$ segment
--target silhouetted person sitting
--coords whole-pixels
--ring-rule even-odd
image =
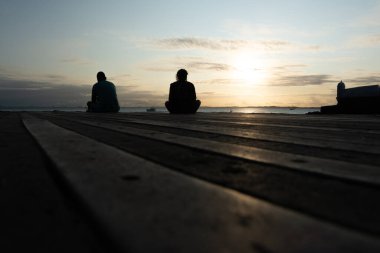
[[[177,81],[170,84],[169,99],[165,104],[166,108],[171,113],[196,113],[196,112],[200,106],[201,102],[198,100],[196,100],[196,94],[194,85],[192,83],[187,81],[187,77],[188,73],[185,69],[180,69],[177,73],[176,77]]]
[[[92,92],[92,100],[87,103],[88,108],[87,112],[118,112],[120,109],[117,97],[115,85],[111,82],[107,81],[104,72],[97,72],[97,78],[98,82],[93,85]]]

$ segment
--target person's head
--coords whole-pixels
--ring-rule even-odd
[[[105,81],[106,80],[106,76],[105,76],[104,72],[101,71],[97,73],[97,78],[98,82],[101,81]]]
[[[187,81],[187,77],[188,73],[185,69],[181,69],[177,71],[176,77],[177,81]]]

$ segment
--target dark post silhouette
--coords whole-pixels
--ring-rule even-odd
[[[103,72],[97,72],[97,78],[98,82],[93,85],[92,92],[92,96],[91,100],[87,104],[88,107],[87,112],[118,112],[120,109],[117,97],[115,85],[113,83],[106,80],[107,78]]]
[[[188,73],[185,69],[179,69],[176,76],[177,81],[170,84],[169,99],[165,104],[167,110],[171,113],[175,113],[180,114],[178,113],[189,114],[196,113],[196,112],[200,106],[201,102],[200,100],[196,100],[196,94],[194,85],[190,82],[187,81],[187,77]]]

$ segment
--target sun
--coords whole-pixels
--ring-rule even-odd
[[[232,66],[233,66],[232,74],[234,79],[242,80],[246,83],[253,84],[260,84],[264,81],[266,77],[265,66],[264,62],[258,56],[247,53],[240,53],[234,57]]]

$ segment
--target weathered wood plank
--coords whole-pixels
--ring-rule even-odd
[[[194,115],[171,115],[158,113],[156,114],[127,114],[132,117],[148,118],[153,119],[164,118],[179,119],[183,120],[188,119],[212,119],[228,121],[239,121],[260,123],[267,124],[281,124],[293,126],[325,127],[337,128],[340,129],[363,130],[380,130],[380,116],[376,115],[331,115],[327,116],[313,115],[297,115],[275,114],[262,114],[216,113],[201,113]]]
[[[352,143],[348,142],[350,139],[346,137],[347,143],[343,139],[339,141],[329,139],[309,138],[306,136],[302,136],[297,138],[284,135],[279,136],[274,133],[272,134],[263,134],[258,131],[250,130],[242,130],[239,128],[231,128],[223,126],[214,127],[213,125],[202,125],[195,123],[197,122],[185,123],[171,120],[169,121],[161,121],[145,119],[140,119],[110,115],[103,115],[99,117],[96,115],[81,115],[81,118],[90,118],[115,120],[121,122],[130,122],[149,125],[175,128],[210,133],[214,133],[232,136],[254,139],[288,143],[300,145],[311,146],[334,149],[369,153],[374,154],[380,154],[380,149],[376,142],[372,145],[361,143]]]
[[[331,225],[221,187],[174,172],[160,166],[56,126],[46,121],[25,117],[23,122],[42,147],[67,182],[92,211],[99,221],[124,250],[135,252],[153,251],[158,252],[250,252],[254,251],[283,252],[358,252],[379,252],[380,243],[377,239]]]
[[[294,121],[291,125],[286,118],[281,121],[277,119],[276,123],[266,122],[259,122],[251,121],[250,118],[230,118],[218,117],[211,113],[208,117],[196,115],[185,116],[158,114],[148,114],[144,116],[132,114],[119,114],[117,115],[87,115],[91,117],[102,118],[109,118],[118,119],[127,117],[130,118],[146,119],[158,121],[175,121],[179,120],[183,123],[196,123],[197,125],[208,124],[224,126],[238,127],[242,129],[260,130],[262,132],[268,131],[272,134],[277,135],[282,133],[287,134],[291,133],[302,134],[306,137],[323,138],[324,136],[328,138],[335,138],[339,141],[352,142],[366,143],[366,141],[372,141],[373,137],[378,141],[380,137],[380,131],[367,129],[343,129],[339,127],[313,126],[303,125],[299,125],[300,121]],[[329,123],[334,122],[334,119],[330,119]],[[363,122],[357,122],[360,126]],[[378,123],[380,126],[380,119]],[[320,135],[316,135],[317,132]],[[351,138],[347,138],[348,135]]]
[[[349,163],[300,155],[291,154],[273,151],[233,144],[224,143],[208,140],[176,135],[152,130],[147,130],[129,127],[120,124],[100,122],[94,122],[76,119],[76,121],[85,124],[104,128],[129,134],[153,139],[174,144],[201,150],[249,160],[257,162],[269,164],[294,170],[305,171],[344,179],[380,185],[380,171],[378,167],[366,165]]]
[[[345,135],[352,134],[353,138],[356,135],[369,135],[379,137],[380,133],[380,130],[356,129],[344,129],[336,127],[330,127],[322,126],[318,127],[314,126],[309,126],[307,125],[303,126],[296,124],[283,124],[279,123],[275,124],[271,123],[262,123],[247,121],[242,121],[237,119],[233,121],[224,119],[212,118],[214,119],[198,119],[197,122],[218,123],[228,124],[240,126],[249,126],[259,128],[265,128],[263,127],[269,128],[289,130],[300,130],[300,131],[313,133],[313,131],[317,131],[323,133],[330,133],[336,135],[344,134]]]
[[[365,131],[334,129],[335,131],[326,128],[324,129],[312,127],[291,126],[270,124],[242,122],[236,121],[237,122],[224,121],[210,120],[204,119],[206,120],[198,120],[194,122],[185,122],[188,124],[194,124],[202,126],[207,126],[211,125],[215,127],[227,127],[231,129],[239,129],[242,131],[250,131],[273,136],[284,137],[296,139],[315,140],[325,139],[339,143],[346,143],[370,145],[376,146],[380,149],[380,133],[370,133]]]
[[[82,212],[76,208],[72,200],[66,196],[51,173],[51,169],[46,162],[45,157],[34,140],[24,126],[18,112],[0,112],[0,252],[5,253],[33,252],[44,253],[90,252],[95,253],[106,253],[113,250],[109,248],[105,249],[106,242],[96,232]]]
[[[262,134],[267,134],[272,136],[287,137],[298,139],[300,138],[313,140],[316,139],[326,139],[331,141],[357,144],[374,145],[380,149],[380,131],[343,129],[337,128],[317,127],[281,124],[259,123],[254,123],[247,121],[240,121],[236,119],[233,121],[219,118],[211,119],[204,118],[200,119],[181,120],[182,123],[201,125],[211,125],[215,127],[224,127],[255,132]],[[172,120],[166,117],[155,119],[157,121],[163,121],[167,122]],[[153,120],[149,117],[148,119]]]

